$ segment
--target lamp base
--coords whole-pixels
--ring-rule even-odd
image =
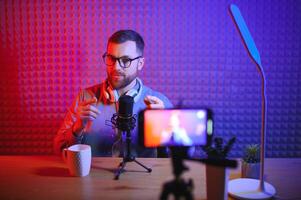
[[[255,199],[269,199],[273,197],[276,193],[276,191],[274,187],[270,184],[266,182],[264,182],[264,191],[259,190],[260,180],[247,178],[238,178],[240,179],[236,179],[229,181],[228,186],[228,191],[229,195],[237,199],[250,199],[248,200]]]

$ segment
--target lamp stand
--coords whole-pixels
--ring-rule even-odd
[[[264,181],[264,170],[265,148],[265,141],[267,109],[266,85],[266,81],[263,69],[261,63],[260,55],[257,49],[254,41],[242,16],[239,9],[236,5],[232,4],[229,7],[229,9],[232,19],[236,26],[239,32],[245,47],[248,52],[250,57],[255,63],[261,78],[261,94],[262,98],[261,115],[261,137],[260,160],[260,180],[254,179],[242,178],[229,181],[228,190],[229,194],[234,197],[240,199],[268,199],[272,197],[276,194],[275,188],[270,184]]]
[[[260,160],[260,179],[241,178],[232,180],[229,182],[228,189],[229,194],[235,198],[240,199],[268,199],[274,196],[276,192],[275,188],[270,184],[264,181],[264,170],[265,148],[265,143],[266,123],[267,109],[266,105],[267,101],[266,92],[266,82],[265,77],[262,66],[256,63],[257,68],[261,77],[262,86],[261,90],[262,100],[262,110],[261,115],[262,113],[261,126],[261,137]]]

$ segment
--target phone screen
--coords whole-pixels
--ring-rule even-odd
[[[141,113],[143,114],[138,117],[142,117],[142,121],[139,125],[139,129],[144,130],[140,132],[143,146],[148,147],[176,146],[186,146],[205,145],[207,141],[207,137],[212,134],[212,121],[210,112],[206,109],[169,109],[165,110],[146,110]]]

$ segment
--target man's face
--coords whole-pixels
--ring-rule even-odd
[[[114,89],[120,89],[125,87],[131,83],[138,75],[138,70],[139,72],[142,68],[144,64],[144,58],[138,58],[140,59],[133,60],[128,68],[122,68],[117,60],[114,65],[110,66],[107,66],[107,72],[108,80],[111,85]],[[142,55],[136,51],[136,43],[133,41],[127,41],[125,42],[120,44],[114,43],[109,43],[107,49],[107,54],[112,56],[116,58],[120,58],[120,57],[132,59]]]

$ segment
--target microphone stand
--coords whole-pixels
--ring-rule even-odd
[[[131,131],[129,130],[125,131],[122,131],[122,134],[126,134],[126,151],[122,161],[119,165],[118,169],[115,173],[115,175],[114,179],[117,180],[118,180],[121,173],[125,172],[125,167],[127,162],[134,162],[136,163],[145,169],[150,173],[152,170],[152,169],[147,167],[140,162],[136,160],[135,155],[134,157],[131,153]]]
[[[133,129],[135,125],[135,119],[134,122],[127,122],[133,124],[120,123],[121,125],[116,126],[121,129],[122,133],[122,134],[126,134],[126,149],[124,154],[123,152],[123,158],[122,162],[120,162],[119,166],[115,174],[114,180],[118,180],[121,173],[125,172],[125,167],[128,161],[129,162],[134,162],[141,166],[142,167],[147,170],[148,173],[152,172],[152,169],[147,167],[140,162],[136,160],[135,156],[132,155],[131,150],[131,129]]]

